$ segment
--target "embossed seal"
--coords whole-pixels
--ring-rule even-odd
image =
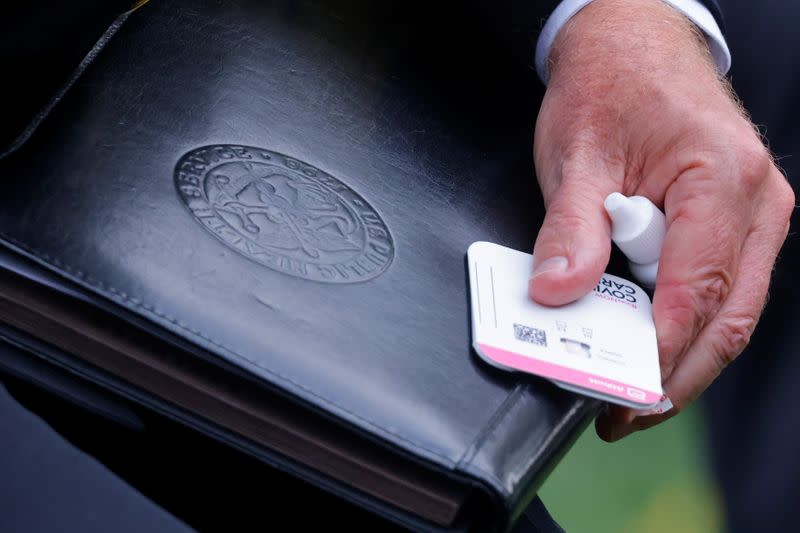
[[[351,283],[371,279],[384,271],[393,259],[394,251],[392,237],[380,216],[363,198],[341,181],[322,170],[286,155],[254,147],[231,145],[218,145],[198,148],[184,155],[175,168],[175,182],[178,193],[197,221],[225,244],[248,258],[277,271],[315,281],[339,283]]]

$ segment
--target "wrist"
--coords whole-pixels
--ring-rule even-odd
[[[549,58],[550,86],[568,81],[594,85],[601,83],[624,83],[631,80],[671,78],[677,73],[714,78],[718,77],[715,65],[704,36],[690,20],[662,0],[594,0],[568,21],[555,39]]]

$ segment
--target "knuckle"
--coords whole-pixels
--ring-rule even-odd
[[[758,320],[753,314],[744,313],[736,315],[727,315],[721,320],[719,330],[714,341],[712,350],[718,367],[721,370],[728,366],[745,348],[749,343]]]
[[[735,171],[738,183],[746,194],[751,194],[759,190],[764,184],[771,171],[772,161],[766,149],[759,143],[752,142],[745,143],[736,150]]]
[[[779,180],[777,199],[776,197],[777,208],[781,217],[782,222],[789,220],[796,206],[796,198],[795,193],[791,185],[782,176]]]
[[[683,282],[676,286],[666,287],[662,285],[659,304],[659,320],[670,331],[681,331],[681,335],[658,335],[659,352],[664,358],[661,369],[670,372],[682,354],[688,347],[688,343],[715,317],[731,290],[733,279],[727,268],[711,268],[705,269],[699,277],[688,282]]]
[[[733,274],[731,270],[731,261],[727,254],[722,253],[709,246],[707,251],[699,254],[694,258],[693,265],[688,275],[683,279],[662,280],[659,302],[664,311],[664,317],[680,325],[686,326],[697,320],[709,320],[715,316],[723,303],[727,298],[733,285]]]
[[[698,258],[703,260],[690,278],[669,285],[669,297],[663,302],[664,314],[668,319],[685,327],[693,327],[693,332],[697,333],[715,316],[730,293],[733,282],[733,277],[728,266],[724,264],[722,260],[713,258]]]
[[[554,228],[557,228],[558,233],[563,237],[570,235],[575,235],[588,230],[590,225],[587,219],[583,215],[561,211],[555,211],[552,215],[551,220]]]
[[[692,285],[693,302],[700,316],[708,320],[714,317],[729,294],[733,283],[733,277],[727,268],[721,267],[716,267],[712,265],[700,272]]]

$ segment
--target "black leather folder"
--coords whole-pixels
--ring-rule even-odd
[[[514,51],[521,34],[498,32],[503,20],[486,17],[479,6],[454,13],[448,3],[353,3],[159,0],[117,19],[73,77],[0,161],[0,335],[39,363],[58,367],[113,394],[159,412],[405,526],[433,530],[504,530],[515,522],[553,466],[600,407],[598,403],[564,391],[543,380],[490,369],[470,349],[465,253],[469,243],[484,239],[523,250],[531,248],[543,211],[534,180],[531,151],[538,87],[533,73]]]

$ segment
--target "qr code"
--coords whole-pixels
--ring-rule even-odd
[[[547,346],[546,334],[544,330],[518,324],[513,324],[515,337],[518,340],[540,346]]]

